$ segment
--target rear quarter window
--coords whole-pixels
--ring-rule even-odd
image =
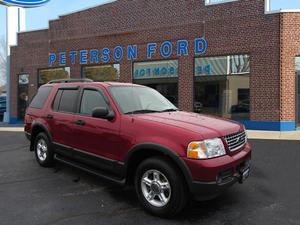
[[[46,86],[44,87],[39,88],[38,92],[35,96],[31,102],[30,107],[33,108],[41,109],[43,108],[45,103],[51,92],[52,88],[53,87]]]

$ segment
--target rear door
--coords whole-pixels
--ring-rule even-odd
[[[120,124],[120,120],[117,116],[111,121],[105,119],[93,118],[92,113],[93,109],[97,107],[106,107],[112,110],[109,102],[107,97],[103,91],[99,88],[93,87],[84,87],[81,91],[78,109],[78,112],[75,116],[74,121],[74,135],[76,143],[76,148],[79,153],[83,153],[83,158],[86,153],[91,156],[95,156],[97,158],[107,159],[108,161],[116,159],[118,153],[120,140],[119,134]]]
[[[76,108],[77,101],[79,93],[79,86],[73,87],[66,87],[58,89],[56,95],[50,108],[49,112],[46,116],[46,118],[50,127],[53,141],[57,146],[61,154],[68,155],[72,155],[70,150],[67,149],[70,147],[75,147],[75,139],[73,134],[74,124],[73,124]]]

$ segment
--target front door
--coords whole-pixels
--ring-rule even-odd
[[[92,117],[92,112],[94,108],[101,107],[105,107],[110,108],[110,107],[104,93],[100,89],[91,87],[85,87],[81,92],[81,96],[80,105],[78,110],[78,114],[74,115],[74,142],[76,146],[77,152],[78,157],[83,157],[80,159],[88,159],[87,155],[91,156],[91,160],[98,159],[103,159],[105,164],[105,159],[113,159],[117,160],[117,158],[119,147],[119,136],[120,122],[118,117],[111,121],[104,119],[96,118]]]

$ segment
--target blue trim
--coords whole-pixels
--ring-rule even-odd
[[[10,117],[9,120],[9,124],[23,124],[24,122],[24,121],[14,117]]]
[[[297,129],[296,126],[296,122],[294,121],[277,121],[279,122],[271,121],[238,121],[245,125],[246,129],[253,130],[258,130],[277,131],[294,131]]]

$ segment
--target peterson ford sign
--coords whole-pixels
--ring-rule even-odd
[[[49,52],[49,65],[50,67],[58,65],[60,66],[79,64],[90,64],[107,63],[110,61],[119,62],[124,59],[124,60],[128,60],[137,61],[140,50],[144,54],[143,58],[147,57],[148,60],[151,60],[159,56],[164,59],[168,59],[175,55],[178,57],[185,56],[189,56],[191,53],[197,56],[205,53],[207,48],[207,42],[205,38],[197,38],[191,41],[185,40],[178,40],[177,42],[165,41],[160,44],[156,43],[149,43],[145,46],[132,45],[124,46],[119,45],[112,48],[105,47],[100,49],[87,49],[66,51],[54,52]]]
[[[0,4],[6,5],[9,6],[15,6],[22,7],[26,8],[37,7],[41,6],[49,2],[51,0],[0,0]]]

